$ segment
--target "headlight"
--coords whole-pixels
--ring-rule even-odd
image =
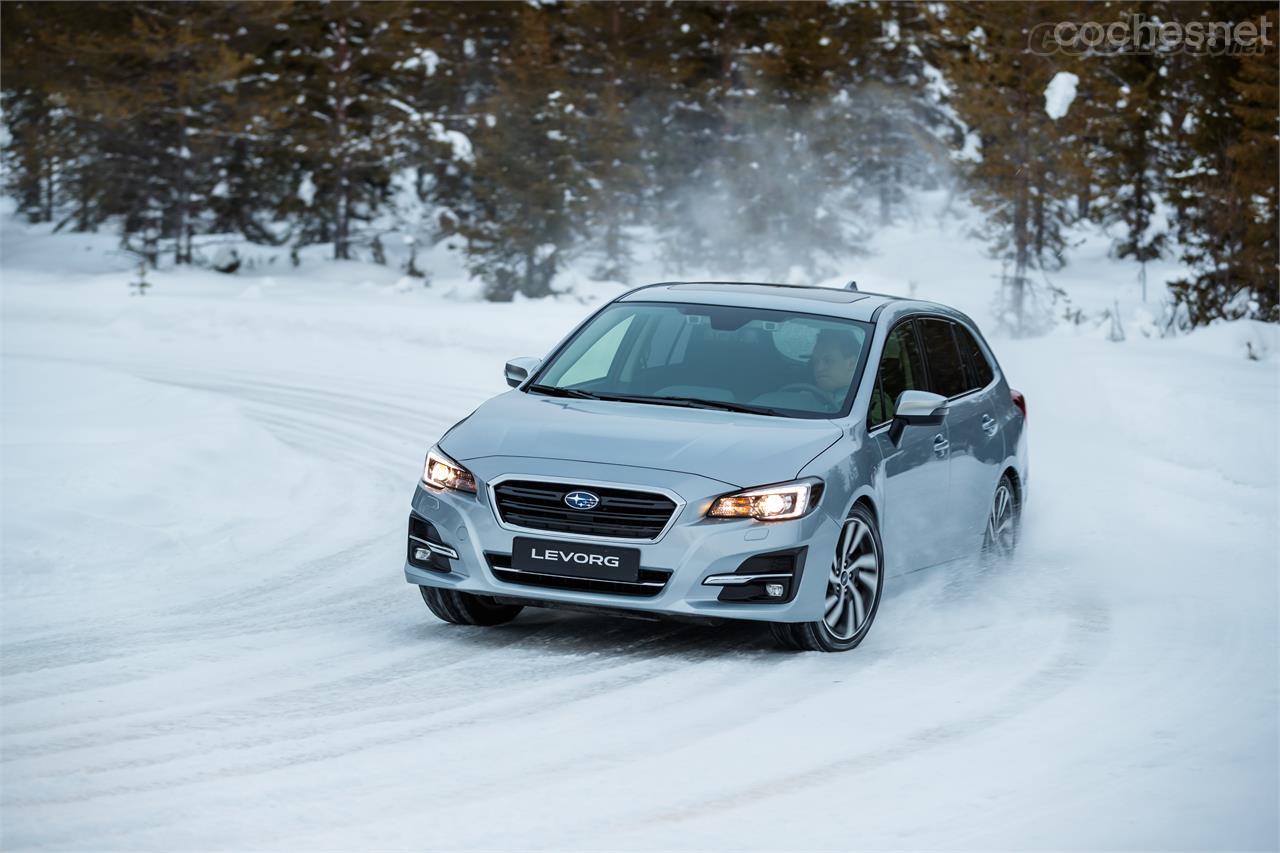
[[[476,493],[475,479],[471,472],[447,456],[437,447],[433,447],[428,453],[425,461],[422,479],[426,485],[439,489],[450,489],[465,492]]]
[[[821,494],[823,483],[815,478],[756,488],[718,497],[712,504],[706,515],[713,518],[752,518],[765,521],[794,519],[803,516],[815,506]]]

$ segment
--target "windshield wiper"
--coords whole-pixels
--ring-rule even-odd
[[[573,388],[535,384],[529,386],[524,390],[551,396],[608,401],[709,409],[772,416],[777,416],[781,413],[771,408],[730,402],[689,397],[673,396],[652,396],[609,393],[596,393]]]
[[[525,390],[550,396],[575,398],[584,399],[603,399],[598,395],[578,389],[536,384],[527,386]]]
[[[717,400],[678,396],[655,396],[602,393],[595,396],[601,400],[673,406],[677,407],[709,409],[774,416],[778,416],[780,412],[770,408]]]
[[[714,409],[733,412],[777,416],[781,413],[777,410],[767,407],[750,405],[718,400],[710,400],[699,398],[675,396],[664,396],[660,397],[646,398],[655,401],[668,401],[685,405],[692,407]]]

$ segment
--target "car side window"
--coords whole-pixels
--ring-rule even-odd
[[[963,361],[953,331],[954,323],[939,319],[923,319],[918,322],[929,372],[930,382],[929,390],[948,398],[955,397],[969,390]]]
[[[962,325],[957,324],[954,329],[957,341],[963,354],[966,358],[969,381],[968,385],[970,390],[974,390],[984,388],[991,383],[994,378],[994,372],[989,360],[974,336],[967,328]]]
[[[923,361],[911,320],[900,324],[891,331],[886,340],[870,402],[868,417],[868,429],[890,421],[898,398],[905,390],[925,390],[925,382]]]

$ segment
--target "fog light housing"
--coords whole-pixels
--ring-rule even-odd
[[[451,561],[460,558],[455,548],[444,543],[437,529],[431,522],[415,513],[411,513],[409,521],[407,557],[410,564],[417,568],[446,573],[452,570]]]
[[[722,588],[716,599],[722,602],[733,603],[785,603],[792,600],[798,587],[808,548],[802,548],[753,555],[742,562],[734,572],[730,573],[709,575],[703,579],[702,585]]]

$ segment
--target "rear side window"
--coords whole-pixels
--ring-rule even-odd
[[[986,355],[969,330],[962,325],[957,324],[954,328],[955,335],[961,351],[965,355],[969,374],[969,380],[968,384],[971,390],[984,388],[991,383],[994,378],[994,371]]]
[[[904,322],[891,331],[886,341],[869,407],[868,428],[890,421],[898,398],[905,390],[925,390],[924,364],[911,322]]]
[[[945,320],[925,319],[918,322],[929,370],[930,384],[929,390],[948,398],[960,395],[969,390],[963,360],[952,331],[953,324]]]

